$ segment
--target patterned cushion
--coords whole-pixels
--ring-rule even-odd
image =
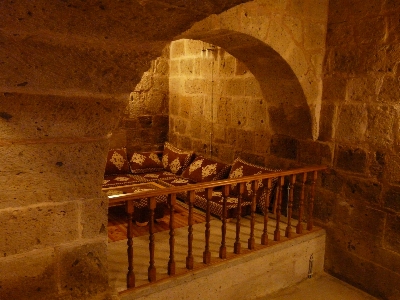
[[[231,166],[208,159],[202,156],[197,156],[191,164],[183,171],[182,176],[196,182],[205,182],[214,180],[218,180],[227,178]]]
[[[161,179],[163,180],[156,181],[160,184],[164,186],[170,187],[174,187],[183,186],[190,184],[194,184],[197,183],[189,179],[181,177],[182,176],[174,176],[176,177],[166,178]],[[177,193],[177,197],[182,200],[185,201],[188,199],[188,194],[187,192]]]
[[[136,152],[131,155],[129,162],[129,163],[131,171],[133,174],[143,173],[147,173],[161,171],[163,170],[163,166],[161,161],[156,152]]]
[[[105,175],[103,181],[102,188],[114,187],[119,186],[136,184],[145,182],[139,177],[134,175],[126,174],[122,174],[120,175]]]
[[[233,163],[229,174],[229,178],[237,178],[245,176],[257,175],[260,174],[281,171],[277,169],[271,169],[251,164],[237,157]],[[257,191],[257,206],[264,205],[265,200],[268,192],[265,188],[263,188],[267,186],[267,179],[259,181],[259,187]],[[243,194],[243,199],[247,201],[251,201],[252,191],[251,182],[247,182],[245,186],[245,191]],[[231,190],[231,195],[238,195],[237,185],[232,185]],[[274,188],[277,182],[278,177],[274,177],[272,181],[272,188]]]
[[[127,158],[126,148],[120,148],[116,149],[110,149],[108,153],[107,158],[105,170],[105,175],[121,174],[125,174],[129,173],[129,164]]]
[[[183,151],[166,142],[164,146],[163,154],[162,159],[163,166],[165,170],[177,175],[180,175],[185,168],[190,164],[194,152]]]
[[[140,179],[144,181],[143,182],[157,181],[160,180],[169,179],[173,179],[177,177],[178,176],[170,172],[164,171],[158,171],[160,172],[155,172],[137,175],[135,176],[142,178]]]
[[[212,192],[212,197],[210,203],[210,213],[221,218],[222,218],[222,214],[223,202],[222,192],[218,189]],[[227,218],[232,218],[236,217],[238,198],[231,195],[227,197],[227,203],[226,208],[227,214]],[[196,192],[194,204],[197,207],[203,209],[201,210],[206,210],[207,204],[206,192],[204,190]],[[241,206],[242,216],[249,214],[251,211],[251,201],[242,201]]]

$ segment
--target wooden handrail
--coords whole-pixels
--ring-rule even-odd
[[[182,186],[172,187],[168,187],[161,189],[154,190],[150,191],[138,192],[125,197],[124,196],[124,201],[126,201],[144,198],[155,197],[168,194],[176,194],[204,189],[217,187],[221,186],[237,184],[241,183],[245,183],[256,180],[260,180],[290,175],[300,174],[304,173],[321,171],[327,169],[327,166],[308,166],[306,167],[299,168],[276,172],[267,173],[259,174],[260,175],[245,176],[237,178],[228,179],[212,181],[202,183],[190,184]],[[113,203],[118,203],[122,201],[118,197],[109,199],[109,203],[110,207]]]
[[[135,200],[146,198],[150,212],[149,227],[149,254],[150,258],[148,270],[148,281],[154,283],[157,279],[155,257],[155,241],[153,224],[154,220],[154,211],[156,207],[156,197],[168,194],[167,201],[170,208],[169,239],[169,248],[168,275],[174,275],[176,267],[174,251],[175,246],[174,217],[174,210],[177,194],[187,193],[188,197],[187,202],[189,211],[188,222],[188,240],[186,262],[186,269],[190,270],[194,269],[193,244],[193,213],[195,197],[195,193],[200,190],[205,191],[207,200],[205,234],[205,245],[203,255],[203,261],[204,265],[210,264],[211,260],[210,241],[210,205],[213,188],[222,186],[222,193],[221,236],[221,243],[219,249],[219,259],[227,259],[226,237],[227,231],[227,199],[230,194],[232,185],[237,185],[238,189],[236,216],[235,240],[232,251],[237,255],[241,253],[241,243],[240,239],[241,227],[241,206],[246,184],[251,183],[252,194],[251,198],[250,231],[248,242],[248,249],[253,251],[256,247],[254,228],[255,224],[256,196],[257,191],[261,188],[259,184],[260,180],[264,180],[266,192],[262,210],[264,214],[261,241],[261,245],[267,246],[269,238],[267,230],[268,224],[268,215],[271,211],[270,202],[274,205],[272,212],[275,216],[276,225],[272,240],[279,242],[281,238],[280,233],[280,223],[285,177],[288,176],[288,195],[287,204],[285,238],[292,238],[292,227],[296,228],[296,234],[303,234],[303,213],[307,213],[306,231],[313,231],[313,212],[317,172],[326,170],[327,166],[309,166],[299,168],[250,176],[187,185],[175,187],[168,187],[142,192],[128,194],[124,196],[123,201],[125,205],[128,221],[127,244],[128,260],[127,289],[135,287],[135,277],[133,265],[133,240],[132,219]],[[299,181],[300,194],[296,200],[298,204],[297,225],[292,226],[293,206],[295,196],[294,192],[297,177]],[[310,174],[309,194],[305,202],[305,185]],[[121,203],[121,199],[111,197],[108,204]],[[276,194],[273,200],[272,196],[276,182]]]

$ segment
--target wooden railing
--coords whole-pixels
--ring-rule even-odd
[[[246,183],[251,182],[253,192],[250,219],[250,232],[246,248],[253,252],[256,247],[255,230],[256,195],[260,180],[267,180],[267,184],[263,188],[268,189],[263,215],[263,228],[261,236],[261,245],[266,246],[272,241],[281,241],[282,199],[286,202],[285,230],[285,238],[291,238],[294,233],[299,234],[307,233],[313,229],[313,212],[315,192],[315,186],[318,172],[328,168],[324,166],[311,166],[301,168],[283,171],[231,179],[194,184],[177,187],[169,187],[152,191],[131,194],[125,201],[125,207],[128,218],[127,239],[128,266],[127,285],[128,289],[135,287],[135,281],[133,247],[133,222],[134,202],[138,199],[147,198],[150,212],[149,227],[149,253],[148,282],[155,282],[157,277],[155,263],[154,211],[156,207],[156,196],[167,195],[170,209],[169,240],[169,259],[167,269],[168,276],[172,276],[176,274],[174,219],[174,210],[177,199],[177,194],[184,192],[188,193],[187,203],[188,207],[188,239],[186,262],[186,270],[192,270],[194,265],[193,248],[193,217],[195,194],[196,190],[205,189],[207,201],[205,228],[205,242],[203,256],[203,264],[206,265],[211,263],[210,238],[210,204],[213,188],[222,187],[223,205],[221,221],[221,241],[219,249],[219,259],[227,259],[226,233],[227,227],[226,200],[229,195],[231,185],[236,184],[239,191],[236,218],[236,233],[233,248],[234,255],[242,252],[240,237],[241,223],[241,202]],[[268,236],[267,227],[271,216],[275,217],[275,228],[272,239]],[[271,194],[275,194],[272,215],[269,210],[271,198]],[[273,183],[277,177],[276,193],[272,193]],[[121,201],[121,199],[110,199],[110,205]],[[296,224],[292,225],[293,220],[298,220]],[[286,188],[288,193],[283,193]]]

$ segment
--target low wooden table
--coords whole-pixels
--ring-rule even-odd
[[[130,196],[136,193],[155,190],[165,187],[155,182],[149,182],[147,183],[143,183],[124,186],[120,186],[105,188],[101,190],[106,193],[109,199],[109,207],[120,206],[125,205],[127,200],[130,200]],[[148,202],[147,198],[142,198],[134,200],[134,207],[135,207],[133,219],[135,220],[137,225],[145,226],[149,220],[149,215]],[[167,206],[167,195],[162,195],[156,197],[155,219],[161,219],[164,215],[164,211]]]

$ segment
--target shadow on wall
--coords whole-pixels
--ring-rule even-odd
[[[281,55],[274,50],[268,45],[257,39],[248,35],[236,32],[224,30],[219,30],[203,34],[192,34],[179,37],[182,38],[197,39],[221,47],[229,53],[243,62],[252,73],[258,81],[264,97],[268,104],[269,126],[275,134],[280,134],[302,139],[312,139],[312,122],[310,110],[303,90],[297,77],[287,62],[283,59]]]

